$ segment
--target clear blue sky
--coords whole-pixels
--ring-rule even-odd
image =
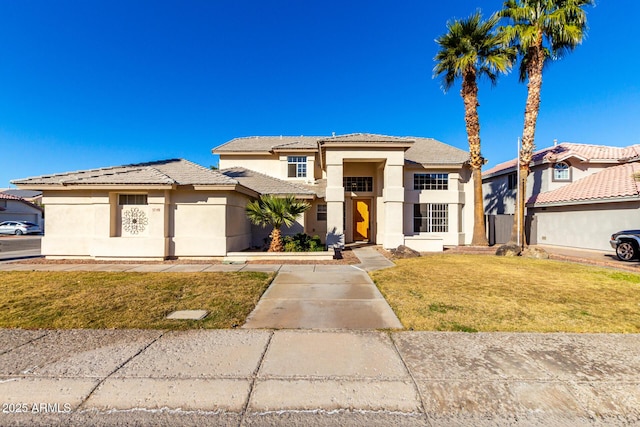
[[[421,0],[386,1],[212,0],[193,1],[85,0],[0,0],[0,187],[8,186],[10,180],[35,175],[179,157],[207,166],[217,163],[210,149],[240,135],[326,135],[359,132],[432,137],[461,148],[467,147],[459,85],[445,95],[432,75],[435,38],[445,32],[447,19],[466,17],[478,7],[487,15],[501,7],[502,0],[432,2]],[[587,9],[590,31],[584,44],[568,57],[549,66],[544,77],[541,112],[535,141],[538,147],[552,146],[553,140],[622,146],[640,142],[640,60],[635,17],[640,16],[639,0],[599,1],[597,7]],[[512,73],[493,88],[486,82],[479,87],[482,150],[489,167],[515,156],[516,138],[521,134],[526,89]]]

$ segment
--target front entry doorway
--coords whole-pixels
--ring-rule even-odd
[[[370,241],[370,223],[371,201],[370,199],[354,199],[353,220],[353,241]]]

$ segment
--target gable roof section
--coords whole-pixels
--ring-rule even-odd
[[[15,180],[11,182],[16,185],[33,186],[110,185],[234,185],[238,182],[216,171],[211,170],[183,159],[170,159],[159,161],[119,166],[40,176]]]
[[[531,165],[560,162],[572,158],[576,158],[582,162],[599,163],[618,163],[630,160],[640,156],[640,144],[624,147],[616,147],[600,145],[582,144],[565,142],[555,146],[546,148],[535,152],[533,156]],[[499,164],[483,172],[483,178],[488,178],[493,176],[511,172],[516,168],[517,158],[509,161]]]
[[[287,136],[256,136],[252,137],[246,137],[236,138],[211,150],[214,154],[249,153],[267,153],[278,150],[288,150],[313,149],[317,150],[317,142],[320,137],[300,136],[295,137]]]
[[[469,160],[469,153],[465,151],[441,142],[431,138],[412,138],[415,142],[405,153],[405,159],[406,163],[412,163],[426,165],[459,165],[463,164]]]
[[[640,163],[634,162],[610,167],[555,190],[535,195],[528,200],[528,204],[537,206],[564,205],[597,202],[617,201],[628,199],[640,200],[640,182],[634,178],[634,174],[640,173]]]
[[[408,163],[442,165],[463,164],[469,160],[469,154],[465,151],[441,142],[431,138],[390,136],[366,133],[354,133],[350,134],[327,137],[299,136],[301,137],[279,136],[254,137],[236,138],[212,150],[213,154],[264,154],[281,151],[310,150],[317,151],[319,146],[330,146],[337,147],[377,145],[382,146],[394,146],[407,148],[405,158]]]
[[[243,186],[261,194],[281,195],[290,194],[303,197],[306,196],[311,198],[315,196],[315,192],[307,188],[295,184],[248,169],[240,167],[234,167],[225,169],[220,171],[225,176],[238,182]]]

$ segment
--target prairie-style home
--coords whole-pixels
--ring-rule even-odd
[[[312,207],[284,234],[300,232],[320,236],[329,247],[339,247],[348,243],[360,241],[379,244],[386,248],[394,248],[403,244],[421,251],[441,251],[444,245],[461,245],[470,243],[473,223],[473,187],[467,152],[429,138],[401,137],[367,134],[351,134],[331,137],[254,137],[236,138],[213,149],[220,157],[219,170],[211,170],[182,159],[176,159],[27,178],[13,181],[19,188],[42,190],[48,221],[42,248],[43,254],[49,257],[129,258],[148,259],[175,257],[214,257],[262,245],[269,231],[250,224],[244,212],[247,203],[263,194],[293,194],[308,201]]]

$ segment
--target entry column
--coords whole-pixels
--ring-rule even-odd
[[[343,169],[343,159],[335,153],[327,151],[326,156],[327,186],[325,199],[327,203],[327,229],[326,242],[328,247],[336,247],[343,248],[345,243],[343,214],[344,206]]]
[[[384,236],[383,247],[388,249],[395,248],[404,244],[403,221],[398,219],[403,219],[404,193],[403,177],[404,169],[404,152],[390,153],[384,169],[384,179],[383,200],[385,213],[384,224]]]

